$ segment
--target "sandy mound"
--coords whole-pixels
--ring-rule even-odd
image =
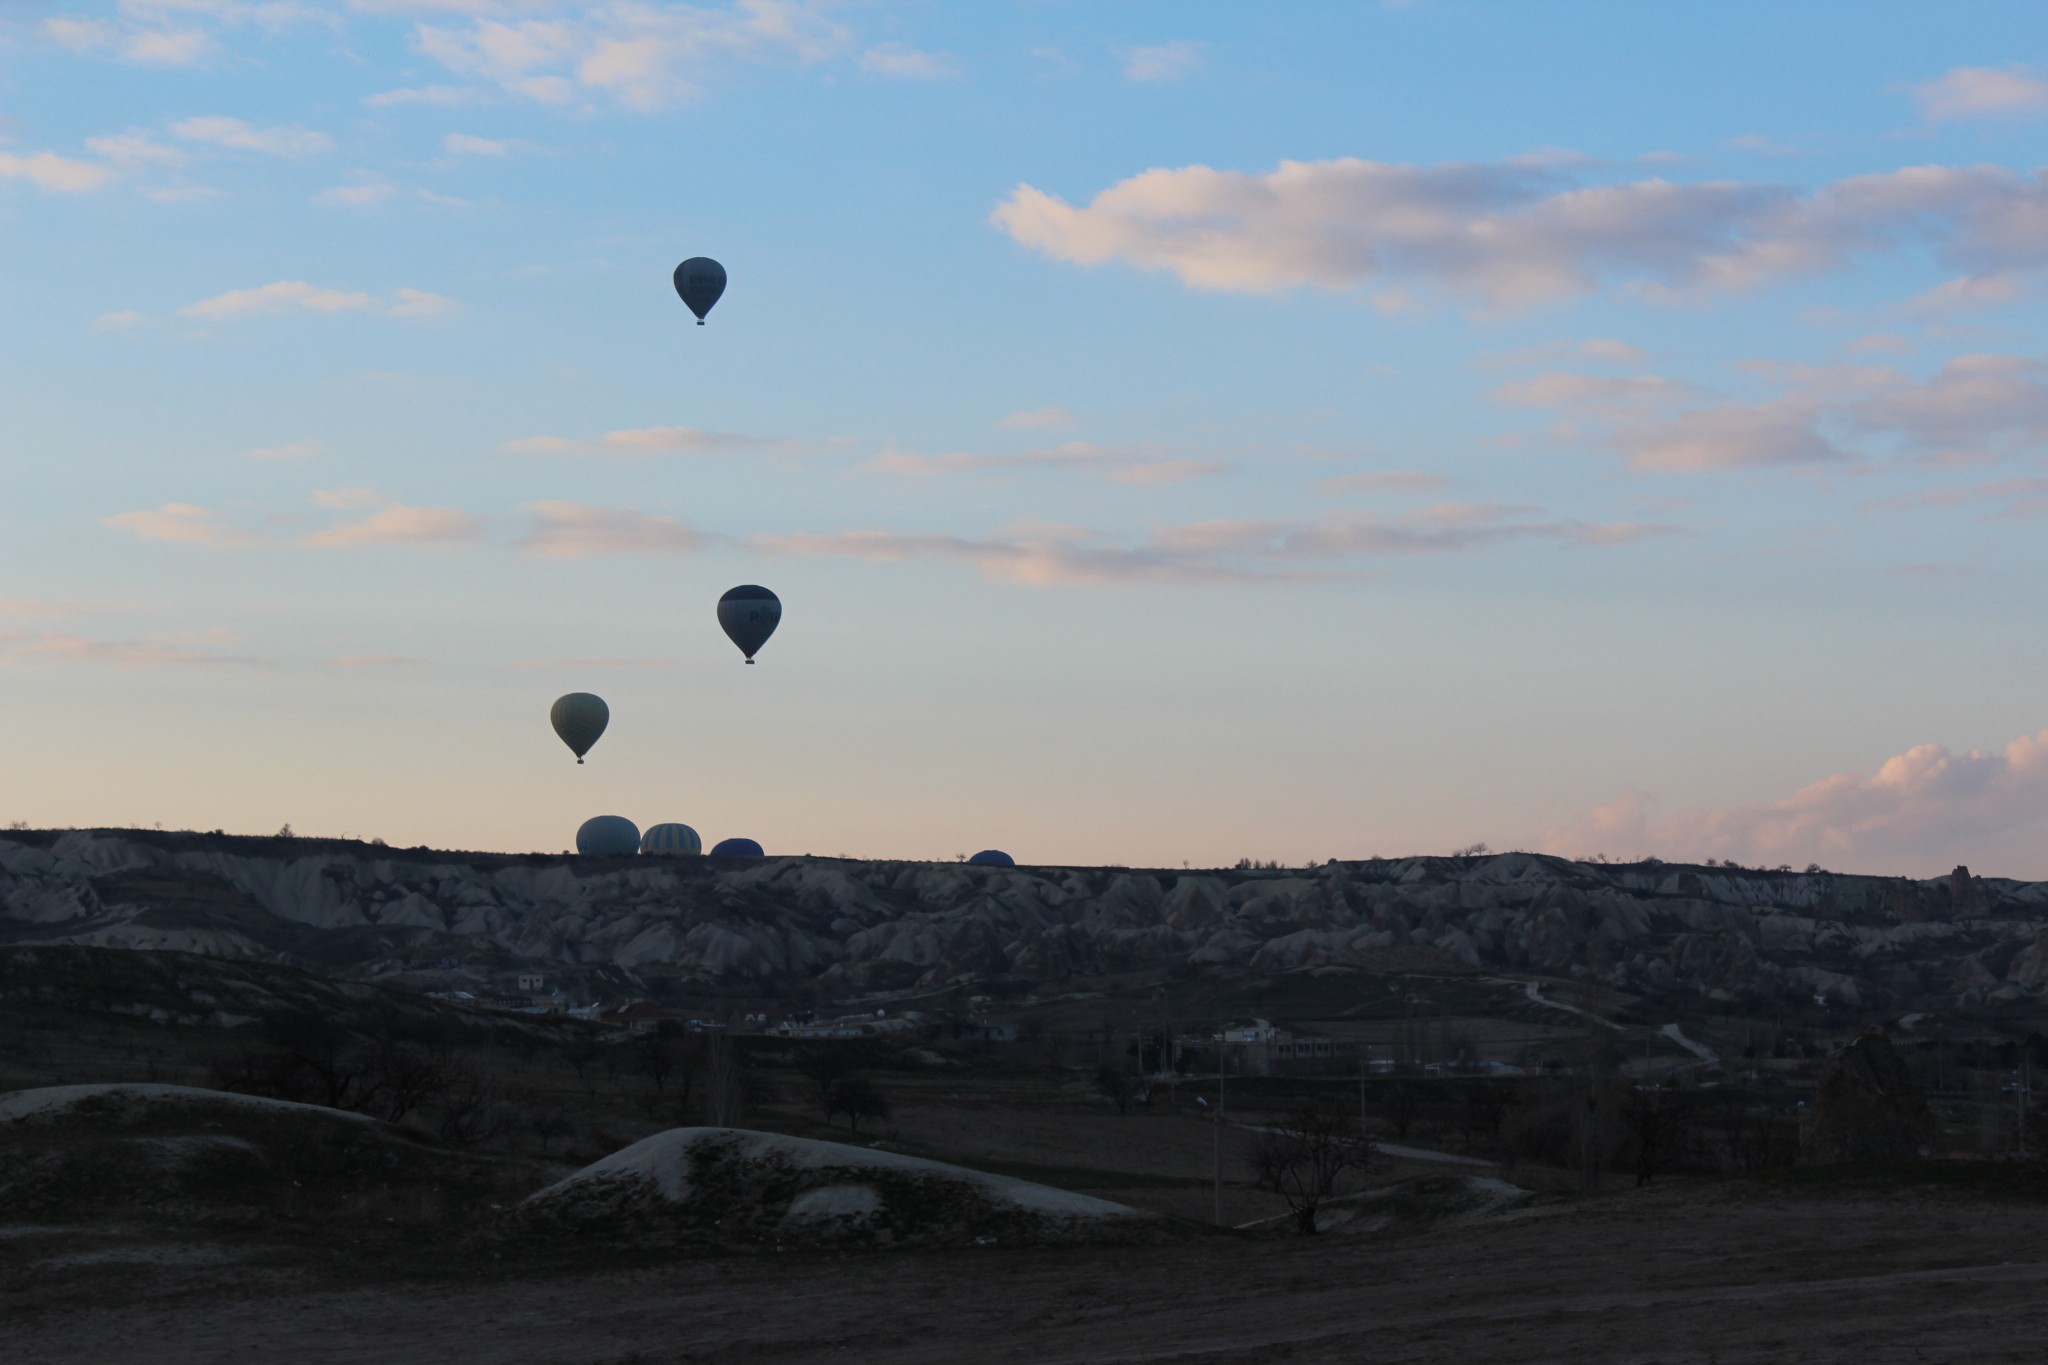
[[[680,1127],[646,1138],[532,1195],[521,1208],[531,1223],[656,1240],[703,1244],[964,1245],[1120,1240],[1155,1230],[1151,1217],[1122,1205],[1016,1179],[895,1153],[740,1129]]]
[[[0,1094],[0,1209],[10,1214],[59,1211],[69,1216],[95,1211],[122,1214],[153,1210],[183,1218],[328,1215],[402,1190],[440,1187],[463,1165],[460,1158],[420,1145],[385,1125],[355,1113],[226,1092],[165,1085],[75,1085]]]
[[[366,1124],[375,1122],[364,1115],[294,1102],[195,1087],[152,1084],[91,1084],[39,1088],[0,1095],[0,1125],[90,1122],[105,1127],[125,1127],[193,1107],[273,1114],[292,1113]]]

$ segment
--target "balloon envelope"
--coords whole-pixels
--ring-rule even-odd
[[[720,626],[751,664],[754,655],[775,631],[782,615],[781,603],[773,592],[757,585],[741,585],[726,592],[718,602],[717,613]]]
[[[712,848],[710,855],[720,857],[741,857],[758,858],[764,856],[764,851],[761,845],[753,839],[741,837],[723,839]]]
[[[676,292],[702,325],[705,317],[721,296],[726,285],[726,274],[722,266],[712,258],[696,257],[684,261],[676,267],[673,277]]]
[[[583,762],[583,756],[598,740],[608,725],[609,713],[608,706],[599,696],[587,693],[571,693],[557,699],[551,709],[551,722],[556,733],[576,755],[579,763]]]
[[[977,852],[967,860],[970,865],[1001,867],[1012,867],[1016,864],[1011,856],[999,850],[990,849]]]
[[[633,854],[639,847],[639,831],[632,821],[620,816],[600,815],[585,821],[576,832],[576,844],[578,853],[585,856],[612,856]]]
[[[640,840],[638,847],[640,853],[646,855],[681,856],[696,856],[702,852],[701,838],[692,827],[681,823],[662,823],[649,828]]]

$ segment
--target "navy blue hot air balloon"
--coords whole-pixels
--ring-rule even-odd
[[[711,849],[711,857],[758,858],[764,856],[763,846],[753,839],[741,837],[723,839]]]
[[[633,822],[623,817],[611,815],[599,815],[585,821],[576,832],[576,844],[578,853],[585,856],[606,856],[629,855],[639,852],[640,832]]]
[[[773,592],[757,585],[742,585],[731,589],[722,596],[717,607],[717,620],[727,635],[742,652],[749,666],[754,663],[754,655],[775,631],[782,615],[781,603]]]
[[[994,867],[1015,867],[1015,862],[1011,856],[1001,850],[987,849],[974,854],[966,861],[971,865]]]
[[[677,294],[697,318],[698,325],[704,325],[705,316],[720,298],[726,286],[726,271],[717,261],[706,257],[695,257],[684,261],[675,268],[673,280]]]

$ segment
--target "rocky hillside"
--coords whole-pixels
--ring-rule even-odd
[[[1859,1009],[2026,1007],[2048,986],[2048,885],[1972,877],[1965,870],[1931,881],[1661,864],[1586,864],[1527,854],[1336,863],[1310,868],[1186,872],[774,858],[758,860],[614,858],[448,853],[339,842],[120,831],[15,832],[0,838],[0,943],[180,949],[214,956],[279,961],[372,977],[460,964],[539,968],[576,979],[810,988],[837,995],[977,978],[1023,978],[1039,985],[1158,968],[1187,972],[1505,971],[1592,980],[1653,998],[1701,998],[1758,1008],[1819,995]]]

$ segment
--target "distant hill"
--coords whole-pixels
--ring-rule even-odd
[[[1180,978],[1236,974],[1505,973],[1586,981],[1652,999],[1711,1001],[1755,1011],[1821,997],[1861,1012],[2032,1010],[2048,980],[2048,885],[1956,875],[1927,881],[1658,863],[1588,864],[1524,853],[1348,862],[1304,868],[1192,871],[971,865],[792,857],[749,860],[452,853],[340,841],[94,830],[9,832],[0,838],[0,944],[170,949],[407,984],[456,969],[479,974],[531,968],[595,994],[705,987],[846,996],[979,979],[1025,981],[1042,991],[1060,983],[1150,970]]]

